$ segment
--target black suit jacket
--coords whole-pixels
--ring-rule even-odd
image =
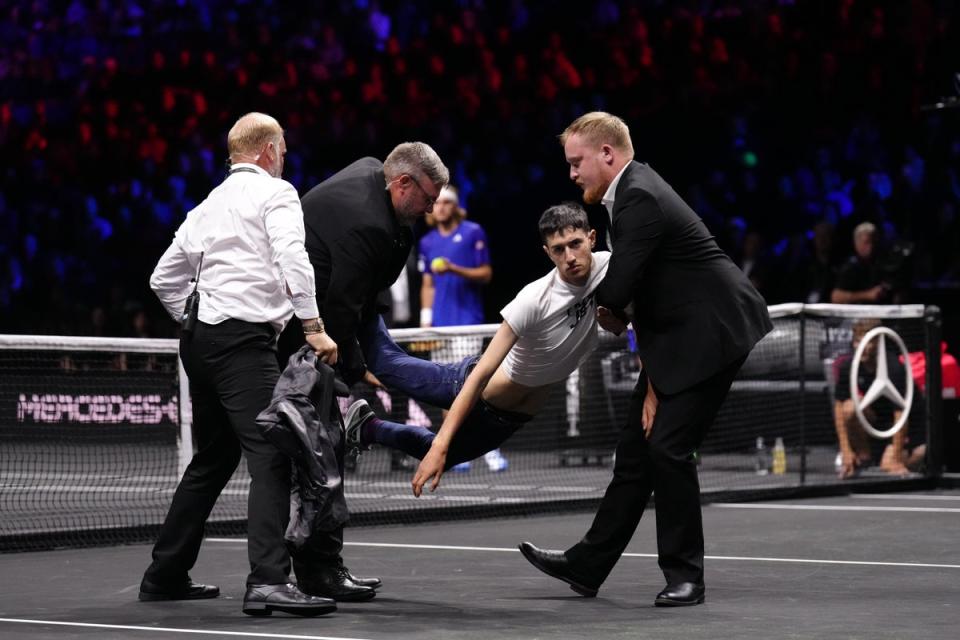
[[[368,157],[357,161],[313,188],[302,199],[305,228],[305,245],[315,272],[318,307],[329,334],[338,345],[341,374],[350,385],[362,378],[366,368],[356,336],[359,324],[375,315],[377,294],[396,280],[411,250],[412,234],[410,227],[399,222],[391,203],[381,161]]]
[[[378,295],[378,304],[387,328],[406,328],[419,327],[419,316],[421,307],[420,298],[420,293],[422,282],[422,276],[418,267],[417,253],[414,249],[408,256],[405,266],[405,277],[408,293],[408,307],[409,319],[401,322],[396,318],[401,310],[395,307],[390,288],[381,290]]]
[[[616,190],[612,217],[613,251],[607,274],[596,292],[597,304],[620,311],[633,301],[633,319],[639,354],[655,388],[668,394],[682,391],[708,378],[747,353],[772,327],[765,302],[741,271],[720,248],[699,217],[661,177],[647,165],[632,161],[622,175]]]

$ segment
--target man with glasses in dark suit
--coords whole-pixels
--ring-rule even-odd
[[[324,319],[327,332],[339,347],[338,371],[349,386],[361,381],[378,387],[382,386],[367,366],[357,337],[359,328],[371,322],[379,324],[377,295],[396,280],[408,258],[413,240],[411,225],[420,217],[430,212],[441,190],[449,180],[449,172],[435,151],[424,142],[406,142],[395,147],[383,162],[371,157],[360,159],[311,189],[302,199],[306,249],[315,273],[317,305]],[[352,575],[342,563],[343,536],[341,528],[332,532],[317,533],[311,539],[309,551],[300,553],[293,559],[300,587],[306,593],[342,601],[364,601],[373,598],[381,582],[378,578],[359,578]],[[290,356],[303,341],[292,332],[281,337],[280,357]],[[343,469],[343,452],[340,453],[341,476]]]

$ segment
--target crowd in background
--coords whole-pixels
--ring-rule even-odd
[[[324,0],[307,4],[245,0],[194,2],[75,0],[69,4],[39,1],[0,4],[0,332],[170,337],[175,331],[148,289],[148,275],[185,215],[225,174],[225,133],[237,116],[255,109],[275,115],[287,131],[286,177],[301,193],[362,155],[381,157],[399,141],[417,139],[429,142],[446,162],[471,217],[486,228],[496,273],[487,295],[489,321],[522,284],[545,272],[550,264],[535,251],[537,217],[548,205],[578,197],[555,136],[577,115],[596,108],[616,113],[630,124],[639,160],[650,162],[698,212],[729,254],[747,269],[769,303],[822,299],[833,273],[852,254],[852,228],[867,220],[877,225],[885,258],[916,301],[931,287],[956,287],[960,277],[960,111],[925,111],[922,106],[955,92],[953,75],[960,70],[960,23],[952,1],[926,0],[890,3],[859,0],[753,2],[606,0],[575,4],[513,0],[408,1]]]

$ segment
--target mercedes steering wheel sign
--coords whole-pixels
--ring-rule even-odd
[[[914,384],[909,355],[904,342],[896,332],[886,327],[875,327],[864,335],[857,346],[852,363],[850,375],[850,391],[857,417],[866,432],[878,439],[889,438],[903,427],[908,418],[913,400]],[[899,417],[889,429],[881,430],[874,427],[865,416],[864,411],[881,397],[888,398],[900,412]],[[879,340],[875,356],[876,362],[875,378],[861,398],[858,386],[859,369],[868,345],[874,340]],[[890,379],[886,350],[888,340],[892,341],[903,356],[902,361],[906,372],[905,393],[901,393]]]

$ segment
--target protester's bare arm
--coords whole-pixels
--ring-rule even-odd
[[[431,448],[421,462],[412,481],[414,495],[420,497],[424,484],[431,480],[431,492],[437,488],[445,466],[447,453],[453,437],[479,399],[485,387],[518,339],[518,337],[507,323],[503,322],[475,367],[466,380],[445,418],[432,444]]]

